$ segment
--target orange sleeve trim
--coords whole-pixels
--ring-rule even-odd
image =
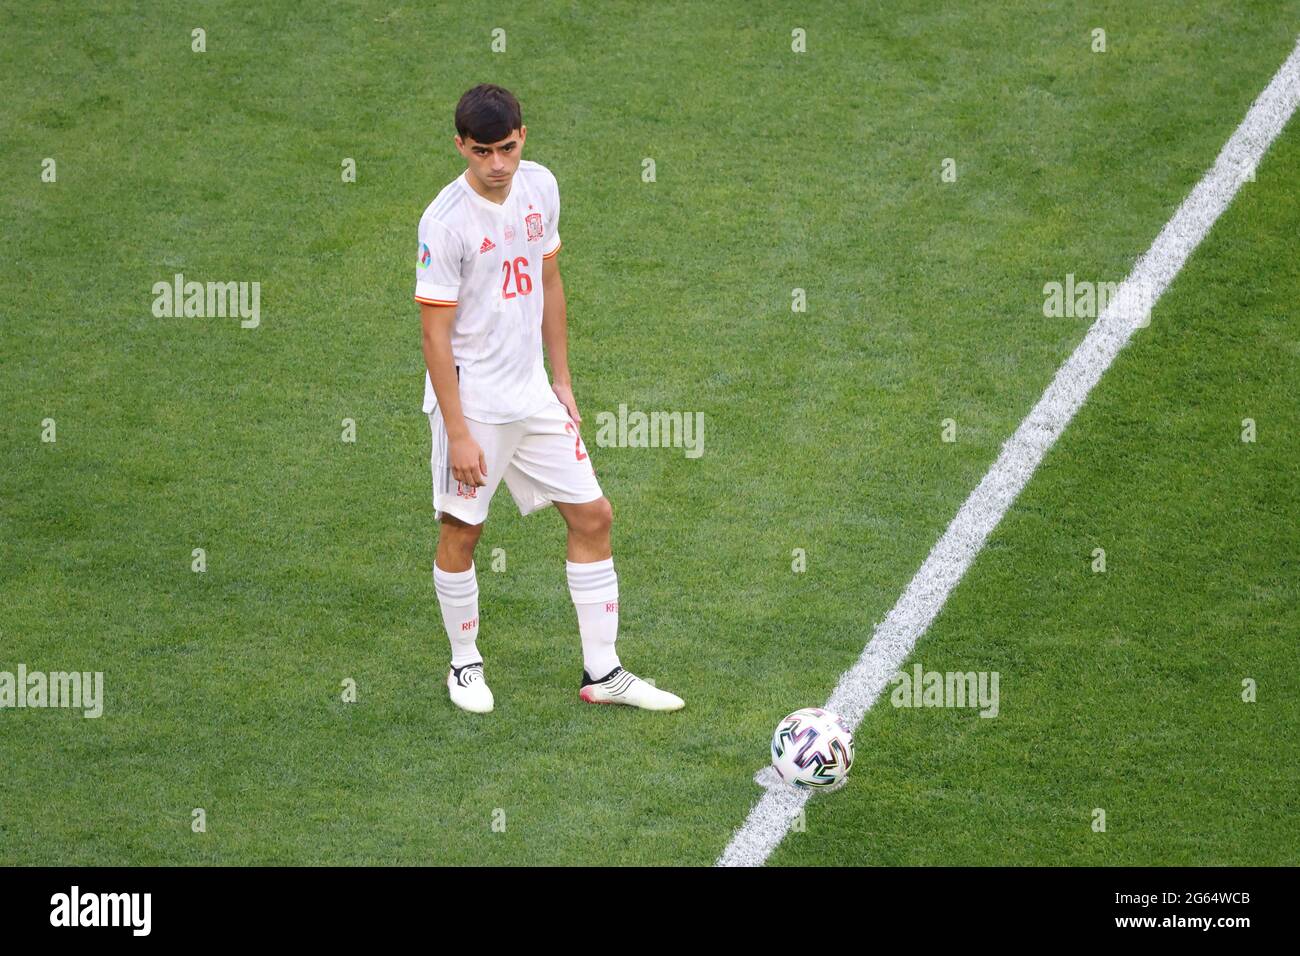
[[[417,296],[414,297],[416,301],[422,304],[427,304],[437,306],[454,306],[458,304],[455,300],[451,301],[432,299]]]
[[[554,257],[561,250],[562,246],[562,241],[552,252],[543,255],[543,260],[548,259]]]

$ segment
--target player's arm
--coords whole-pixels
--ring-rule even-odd
[[[423,340],[423,352],[432,385],[447,433],[449,462],[455,479],[468,485],[480,486],[486,484],[486,465],[484,453],[469,431],[460,402],[458,378],[451,345],[451,334],[456,312],[456,305],[433,305],[420,302]]]
[[[573,397],[567,351],[567,315],[563,284],[560,273],[557,250],[543,259],[543,308],[542,337],[551,368],[553,389],[575,423],[580,423],[581,419]]]

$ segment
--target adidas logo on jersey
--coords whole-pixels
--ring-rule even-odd
[[[485,237],[479,249],[479,253],[482,254],[495,248],[495,245],[489,238]]]

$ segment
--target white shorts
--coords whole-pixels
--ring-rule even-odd
[[[451,471],[446,430],[438,406],[429,415],[433,439],[431,460],[435,521],[446,512],[471,525],[485,522],[491,500],[503,478],[523,516],[554,503],[584,503],[601,498],[603,493],[577,427],[558,398],[545,408],[524,420],[496,425],[466,419],[469,431],[483,450],[487,468],[486,485],[470,486],[457,481]]]

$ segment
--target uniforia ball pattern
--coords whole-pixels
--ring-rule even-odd
[[[844,720],[833,712],[819,708],[805,708],[792,713],[780,721],[772,737],[771,749],[773,766],[782,780],[792,786],[810,789],[836,788],[843,783],[852,765],[854,756],[852,731]]]

